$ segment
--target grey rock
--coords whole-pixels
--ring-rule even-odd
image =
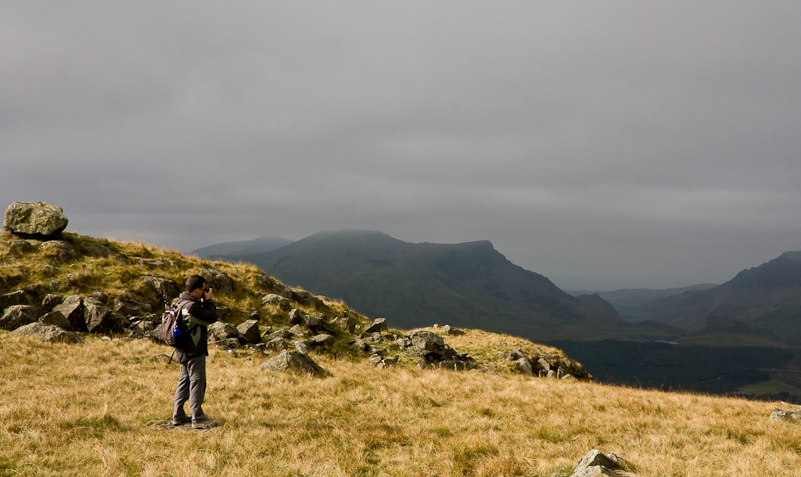
[[[38,321],[43,324],[57,326],[67,331],[71,330],[71,324],[68,319],[64,316],[62,312],[58,311],[51,311],[40,317]]]
[[[303,372],[314,376],[323,377],[330,374],[320,366],[306,354],[298,353],[300,352],[290,350],[282,353],[266,361],[261,365],[261,369],[280,373],[285,372],[290,370]]]
[[[92,333],[122,333],[125,327],[122,319],[117,315],[108,307],[104,305],[98,300],[94,298],[84,298],[84,320],[88,331]]]
[[[28,293],[24,290],[16,290],[16,291],[0,295],[0,310],[12,306],[24,304],[24,303],[28,297]]]
[[[264,338],[268,341],[278,338],[279,339],[289,339],[293,334],[286,328],[281,328],[270,333],[266,336]]]
[[[342,317],[334,318],[333,323],[338,326],[342,329],[349,332],[353,332],[356,326],[356,322],[353,318],[346,316]]]
[[[71,329],[75,331],[87,331],[87,328],[84,316],[83,298],[77,295],[72,295],[64,298],[61,303],[53,308],[53,311],[60,311],[69,321],[71,325]]]
[[[259,330],[258,320],[247,320],[236,327],[239,333],[247,342],[252,343],[258,343],[261,339],[261,334]]]
[[[530,360],[526,357],[520,357],[517,361],[519,371],[523,374],[531,376],[534,376],[534,369]]]
[[[11,331],[28,324],[36,322],[38,320],[40,313],[36,308],[28,305],[14,305],[5,309],[2,316],[0,319],[0,328]]]
[[[459,329],[449,326],[451,325],[446,325],[441,328],[441,330],[442,334],[446,335],[455,336],[460,336],[465,334],[465,332]]]
[[[327,334],[319,334],[314,336],[310,339],[312,346],[329,346],[333,345],[335,341],[335,337],[331,335]]]
[[[276,306],[281,309],[287,311],[291,308],[291,303],[289,299],[283,296],[276,294],[269,294],[262,297],[261,302],[262,306],[266,306],[271,305]]]
[[[68,219],[64,214],[62,208],[43,202],[14,202],[5,210],[4,223],[4,228],[16,234],[33,235],[39,235],[47,237],[51,237],[59,235],[68,226]]]
[[[233,324],[218,321],[208,326],[207,329],[209,337],[217,341],[224,341],[230,338],[239,338],[239,331]]]
[[[612,453],[604,454],[597,450],[592,450],[588,454],[581,458],[570,477],[584,477],[600,475],[604,476],[623,477],[634,476],[630,471],[634,469],[633,465],[624,459]]]
[[[303,328],[302,328],[298,323],[291,328],[289,330],[290,333],[296,336],[305,336],[306,334]]]
[[[310,341],[306,340],[300,340],[294,342],[295,349],[299,352],[303,354],[308,354],[311,350],[312,343]]]
[[[770,420],[775,421],[780,421],[794,423],[801,423],[801,409],[793,410],[789,411],[785,411],[778,408],[774,408],[770,416]]]
[[[363,331],[366,333],[374,333],[378,332],[379,333],[388,331],[388,326],[385,318],[376,318],[370,326]]]
[[[296,309],[292,309],[289,313],[287,318],[287,322],[292,325],[296,325],[302,323],[305,316],[305,313],[301,310]]]
[[[42,307],[47,311],[51,311],[57,306],[64,302],[64,297],[60,295],[56,294],[47,294],[44,298],[42,302]]]
[[[269,340],[266,344],[266,349],[272,351],[283,351],[287,349],[287,345],[283,339],[279,337],[276,337]]]
[[[35,336],[47,342],[81,343],[85,340],[80,334],[73,332],[63,330],[57,326],[34,322],[16,329],[13,333],[22,335]]]
[[[175,281],[161,277],[150,275],[143,276],[143,278],[148,286],[150,286],[160,298],[165,294],[169,297],[173,297],[178,295],[182,292],[182,287],[178,285]]]
[[[118,300],[114,306],[114,311],[120,315],[125,316],[137,316],[146,313],[151,313],[153,310],[153,306],[149,303],[132,300]]]
[[[53,240],[42,243],[42,249],[47,257],[58,262],[67,262],[76,258],[77,254],[71,244],[68,242],[60,240]]]

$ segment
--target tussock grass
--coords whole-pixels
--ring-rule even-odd
[[[432,476],[551,476],[557,472],[568,475],[580,457],[593,448],[617,453],[635,464],[639,475],[650,476],[798,476],[801,468],[801,427],[767,420],[774,403],[634,389],[587,383],[527,378],[521,375],[396,368],[377,369],[364,362],[314,355],[333,376],[323,379],[291,374],[272,374],[258,369],[265,357],[238,358],[214,349],[208,361],[209,384],[205,411],[222,425],[207,432],[154,428],[153,422],[169,419],[178,366],[155,357],[170,350],[148,341],[111,340],[91,336],[83,345],[46,344],[30,338],[0,332],[0,475],[125,475]],[[509,339],[487,335],[484,339]]]

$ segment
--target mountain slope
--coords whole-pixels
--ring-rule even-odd
[[[624,318],[628,318],[627,313],[630,310],[637,307],[662,298],[683,293],[687,291],[701,290],[716,287],[716,284],[700,284],[687,287],[666,289],[648,289],[644,288],[634,289],[622,289],[611,291],[565,290],[569,293],[575,296],[586,294],[597,294],[602,298],[612,304],[615,308]]]
[[[636,309],[637,320],[658,320],[694,333],[701,332],[717,319],[725,318],[732,329],[731,320],[745,324],[759,331],[793,343],[801,343],[801,252],[785,252],[779,257],[757,267],[742,271],[731,280],[717,287],[705,290],[686,292],[649,303]]]
[[[198,256],[211,258],[245,254],[261,253],[277,249],[293,242],[292,240],[280,237],[270,236],[266,236],[255,239],[244,241],[235,241],[222,243],[200,248],[192,251],[190,253]]]
[[[607,303],[599,298],[576,298],[562,291],[545,277],[512,264],[487,241],[456,244],[406,243],[379,232],[351,231],[319,233],[268,253],[238,255],[234,257],[257,265],[266,273],[279,279],[331,297],[344,299],[352,307],[370,316],[385,316],[402,328],[422,327],[437,323],[509,333],[536,339],[583,338],[612,333],[628,326]]]

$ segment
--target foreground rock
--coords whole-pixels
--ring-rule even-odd
[[[634,469],[633,465],[624,459],[612,453],[604,454],[597,450],[592,450],[580,460],[574,471],[569,477],[609,476],[612,477],[636,477],[636,474],[631,473]],[[561,477],[558,473],[553,477]]]
[[[18,328],[11,333],[16,334],[30,336],[34,336],[46,342],[81,343],[85,340],[80,334],[73,332],[66,331],[57,326],[44,324],[44,323],[35,322]]]
[[[268,360],[261,365],[261,369],[274,372],[281,373],[288,371],[299,371],[319,377],[325,377],[330,374],[321,367],[307,355],[297,351],[290,350],[282,353]]]
[[[774,408],[770,416],[770,420],[774,421],[796,423],[801,423],[801,409],[794,410],[790,411],[786,411],[776,408]]]
[[[4,223],[4,228],[15,234],[49,237],[55,237],[65,230],[68,224],[68,220],[61,208],[44,202],[14,202],[5,210]]]

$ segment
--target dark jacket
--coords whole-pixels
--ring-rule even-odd
[[[217,321],[216,306],[213,300],[202,301],[196,298],[187,292],[182,292],[179,298],[179,302],[187,301],[190,302],[182,306],[182,310],[187,310],[182,316],[187,323],[191,338],[190,343],[185,349],[176,348],[176,357],[179,363],[185,363],[194,358],[202,355],[208,357],[208,333],[207,326]]]

